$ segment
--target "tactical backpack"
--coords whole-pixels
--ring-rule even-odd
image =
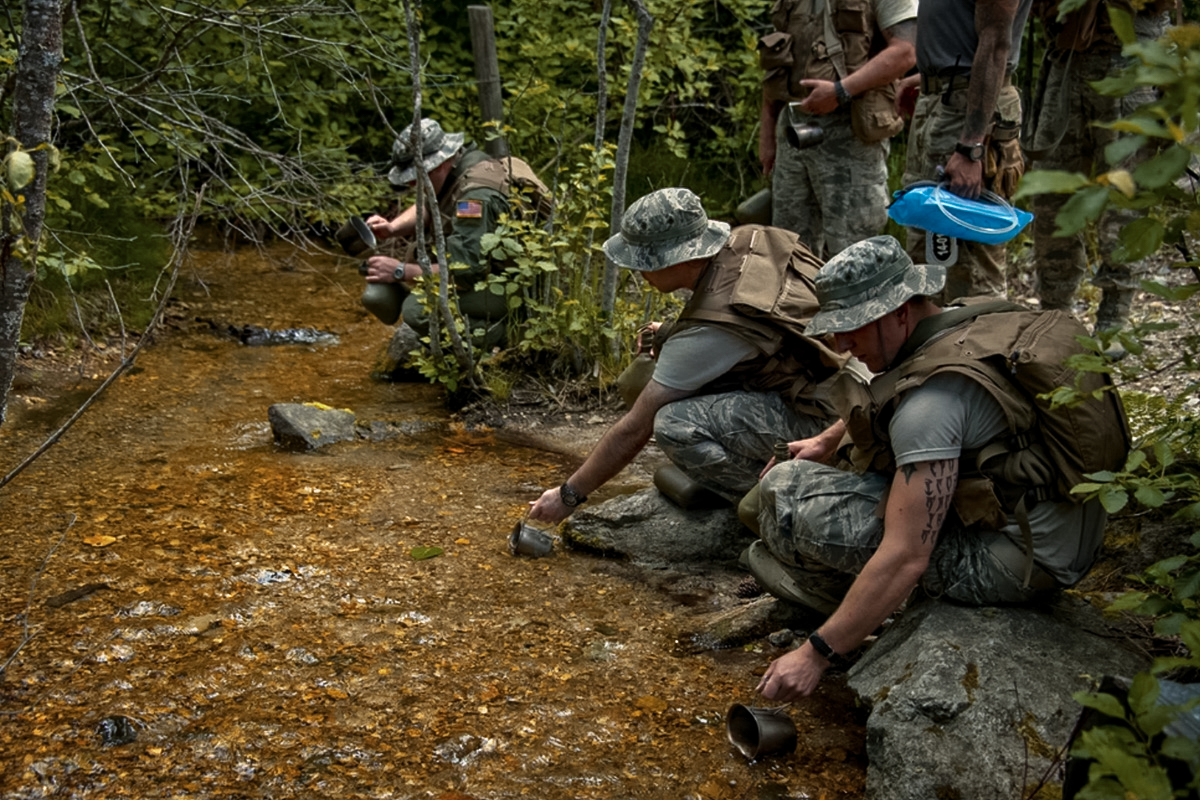
[[[898,395],[921,383],[937,371],[956,371],[980,381],[997,399],[1010,422],[1011,436],[971,455],[979,472],[1011,487],[1026,498],[1079,501],[1081,496],[1071,494],[1072,487],[1083,482],[1087,473],[1121,469],[1133,441],[1121,400],[1106,373],[1080,373],[1064,364],[1068,357],[1083,352],[1077,338],[1088,334],[1073,316],[1061,311],[1034,312],[1003,301],[973,301],[922,321],[899,355],[895,390]],[[1079,380],[1079,390],[1090,398],[1076,405],[1053,407],[1045,396],[1061,386],[1073,386]],[[1033,425],[1022,430],[1012,425],[1031,403],[1034,413]],[[999,498],[1009,506],[1013,498]],[[944,332],[940,339],[931,341],[936,334]]]

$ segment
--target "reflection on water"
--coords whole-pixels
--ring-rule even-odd
[[[180,282],[178,328],[159,339],[58,445],[0,494],[0,664],[31,634],[0,683],[0,782],[4,797],[271,797],[680,798],[857,797],[863,787],[862,732],[849,717],[847,693],[831,680],[818,697],[791,710],[802,740],[796,754],[749,765],[725,739],[723,713],[732,701],[747,702],[767,654],[748,651],[672,656],[670,646],[695,608],[609,569],[602,560],[566,551],[537,560],[510,557],[506,540],[535,487],[555,484],[565,468],[560,456],[499,443],[490,434],[448,428],[438,391],[429,386],[376,384],[366,376],[389,332],[359,307],[356,265],[284,251],[201,254],[196,273]],[[310,402],[353,409],[360,420],[408,424],[395,439],[341,444],[307,456],[274,448],[265,415],[273,402]],[[0,434],[3,472],[40,442],[54,415],[18,411]],[[275,347],[248,346],[196,318],[241,328],[315,328],[337,339]],[[115,716],[128,720],[134,740],[105,747],[96,727]],[[56,608],[45,600],[92,584],[98,587]],[[415,547],[441,547],[440,557],[415,560]]]

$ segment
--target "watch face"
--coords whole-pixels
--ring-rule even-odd
[[[956,152],[973,161],[982,161],[984,150],[984,145],[981,143],[971,145],[959,143],[955,147]]]

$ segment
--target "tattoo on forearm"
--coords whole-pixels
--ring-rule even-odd
[[[916,471],[916,465],[911,463],[900,466],[900,469],[904,476],[906,484],[911,482],[911,478]]]
[[[941,461],[929,462],[929,476],[925,478],[925,500],[927,519],[921,534],[922,542],[935,541],[950,508],[957,481],[958,474],[956,461]]]

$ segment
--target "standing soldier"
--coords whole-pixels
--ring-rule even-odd
[[[1163,35],[1167,22],[1163,3],[1148,2],[1136,13],[1127,0],[1092,0],[1060,21],[1056,1],[1046,0],[1037,7],[1047,31],[1048,44],[1043,65],[1040,101],[1035,111],[1036,129],[1030,148],[1034,169],[1077,171],[1090,176],[1107,170],[1104,151],[1120,134],[1098,123],[1109,123],[1158,98],[1155,88],[1141,85],[1124,96],[1114,97],[1098,93],[1091,84],[1121,72],[1131,61],[1121,56],[1122,46],[1112,27],[1107,9],[1114,6],[1132,15],[1138,40],[1153,40]],[[1071,309],[1079,282],[1087,270],[1088,262],[1082,233],[1067,237],[1055,237],[1056,218],[1066,200],[1066,195],[1044,194],[1034,197],[1034,262],[1037,272],[1037,292],[1042,309]],[[1116,263],[1111,258],[1120,230],[1144,212],[1110,207],[1099,220],[1099,264],[1091,281],[1103,291],[1096,318],[1096,332],[1120,327],[1127,321],[1142,264]],[[1119,165],[1129,168],[1147,153],[1140,152]]]
[[[946,181],[951,192],[974,200],[986,187],[1009,198],[1025,168],[1018,139],[1021,123],[1021,101],[1011,78],[1019,59],[1022,33],[1033,0],[921,0],[916,48],[920,91],[910,131],[903,184],[926,180]],[[942,301],[975,295],[1006,296],[1007,259],[1004,246],[961,241],[956,263],[949,265]],[[925,231],[908,228],[906,250],[916,263],[926,263]]]
[[[886,224],[888,139],[904,127],[894,108],[894,82],[915,65],[917,0],[872,0],[868,3],[839,0],[776,0],[771,13],[775,31],[760,40],[760,62],[764,70],[759,155],[765,173],[772,176],[773,226],[795,231],[817,256],[833,255],[851,244],[879,233]],[[789,130],[814,131],[820,142],[803,150],[790,143]]]

